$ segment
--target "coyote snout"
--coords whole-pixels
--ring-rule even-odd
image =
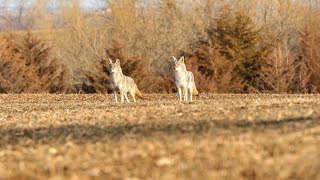
[[[190,93],[190,101],[194,100],[192,98],[193,93],[194,94],[197,95],[198,93],[197,89],[196,88],[194,80],[194,76],[192,72],[191,71],[187,71],[186,66],[184,62],[184,56],[182,56],[178,61],[174,56],[173,58],[174,62],[173,66],[175,81],[175,83],[177,87],[179,95],[180,101],[182,101],[182,94],[184,98],[183,99],[184,101],[188,101],[188,93]]]
[[[127,102],[129,103],[130,102],[127,95],[129,92],[133,98],[133,101],[136,102],[135,96],[142,98],[142,95],[134,81],[131,77],[125,76],[122,72],[122,70],[120,65],[120,61],[118,58],[114,64],[110,58],[109,61],[109,68],[111,80],[111,84],[113,89],[115,100],[117,102],[118,102],[117,97],[117,93],[120,92],[121,102],[124,103],[124,97],[125,97]]]

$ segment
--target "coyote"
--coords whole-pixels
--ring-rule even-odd
[[[173,55],[174,62],[173,69],[174,71],[175,83],[178,89],[178,90],[180,101],[182,101],[182,93],[183,93],[184,99],[183,98],[184,101],[188,101],[188,93],[190,93],[190,101],[192,101],[192,94],[198,95],[199,94],[196,88],[194,80],[194,76],[192,72],[191,71],[187,71],[186,66],[184,62],[184,56],[182,56],[178,61]]]
[[[133,98],[133,101],[136,102],[135,96],[138,96],[139,98],[143,98],[141,93],[134,82],[134,81],[131,77],[125,76],[122,72],[122,70],[120,65],[120,61],[118,58],[114,64],[110,58],[109,60],[109,66],[111,81],[111,83],[113,90],[116,103],[118,103],[117,94],[118,91],[120,93],[121,101],[123,104],[124,102],[124,97],[125,97],[127,102],[129,103],[130,102],[127,95],[129,92]]]

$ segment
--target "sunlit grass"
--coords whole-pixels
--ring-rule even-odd
[[[290,179],[294,178],[313,179],[319,178],[320,158],[318,147],[320,128],[320,96],[316,95],[224,95],[202,94],[191,103],[180,103],[176,94],[164,95],[145,95],[149,100],[140,100],[135,104],[115,104],[112,95],[0,95],[0,177],[15,179],[42,179],[47,178],[70,179],[96,178],[101,179],[124,179],[128,178],[143,179],[219,179],[223,178],[232,179],[245,179],[249,178],[262,179]]]

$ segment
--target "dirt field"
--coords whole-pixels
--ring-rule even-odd
[[[135,104],[114,104],[112,95],[0,95],[0,179],[124,179],[128,180],[149,179],[301,179],[320,179],[320,95],[222,95],[202,94],[192,103],[178,103],[176,95],[145,95],[149,100],[140,100]]]

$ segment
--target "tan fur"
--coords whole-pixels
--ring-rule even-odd
[[[193,87],[193,94],[195,95],[199,95],[198,89],[197,91],[195,84]]]
[[[138,88],[136,86],[136,90],[135,95],[140,98],[144,99],[144,96],[143,98],[142,94]]]
[[[139,96],[137,97],[142,98],[142,93],[138,90],[137,86],[132,78],[124,75],[121,68],[119,59],[118,58],[114,64],[111,59],[110,61],[109,68],[110,72],[111,82],[113,89],[114,93],[115,101],[118,102],[117,97],[117,93],[120,92],[121,102],[124,103],[124,98],[126,98],[126,100],[128,103],[130,102],[127,96],[127,95],[129,92],[132,97],[134,102],[136,102],[135,96]]]
[[[192,94],[197,95],[199,94],[196,88],[194,80],[194,76],[192,72],[191,71],[187,71],[184,61],[184,57],[183,56],[178,60],[174,57],[173,56],[174,61],[174,65],[173,69],[174,71],[175,83],[177,87],[179,95],[180,101],[185,100],[183,101],[188,101],[188,92],[190,95],[190,101],[192,101]],[[182,100],[182,96],[183,94],[183,98]]]

